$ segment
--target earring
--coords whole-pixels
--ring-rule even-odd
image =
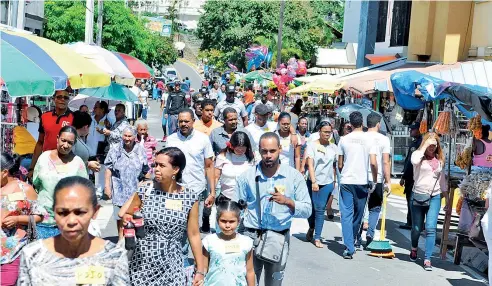
[[[172,180],[176,180],[174,179],[176,178],[174,174],[172,177]]]

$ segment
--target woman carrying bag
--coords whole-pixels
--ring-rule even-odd
[[[430,132],[425,135],[419,148],[413,152],[411,159],[414,170],[414,176],[415,184],[412,192],[411,205],[412,209],[411,213],[412,217],[411,244],[410,261],[417,261],[418,244],[419,238],[425,222],[425,228],[426,232],[425,241],[425,252],[423,266],[426,271],[432,271],[431,258],[435,243],[438,216],[441,206],[441,196],[444,196],[446,200],[446,210],[449,206],[449,198],[444,174],[442,174],[445,161],[445,157],[437,134]]]

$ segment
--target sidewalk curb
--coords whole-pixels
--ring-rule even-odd
[[[183,58],[180,58],[176,60],[184,63],[190,66],[196,70],[198,74],[198,66],[194,63],[192,63],[192,62],[188,60]]]

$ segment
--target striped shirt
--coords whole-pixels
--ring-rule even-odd
[[[154,163],[153,157],[154,151],[157,147],[157,142],[155,138],[155,137],[148,135],[145,139],[145,141],[144,142],[140,142],[138,135],[135,140],[137,144],[143,145],[144,148],[146,153],[149,166]]]

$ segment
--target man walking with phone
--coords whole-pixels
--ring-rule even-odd
[[[261,157],[260,163],[255,167],[248,170],[238,177],[236,186],[237,194],[237,200],[243,200],[248,203],[244,218],[244,234],[252,238],[255,246],[253,262],[258,285],[263,269],[265,270],[264,286],[278,286],[282,285],[287,259],[289,252],[291,223],[293,218],[308,218],[311,213],[311,202],[304,177],[297,170],[285,164],[280,164],[279,157],[281,151],[280,140],[277,134],[268,131],[260,137],[259,149]]]

